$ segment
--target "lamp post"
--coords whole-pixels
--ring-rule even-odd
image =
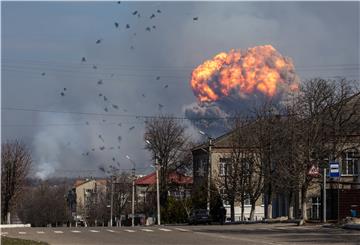
[[[212,151],[212,137],[207,134],[204,132],[200,130],[199,133],[207,137],[209,141],[208,160],[208,168],[207,191],[207,209],[209,213],[210,211],[210,207],[211,189],[212,171],[212,159],[211,155]]]
[[[159,182],[159,167],[158,160],[155,153],[155,163],[156,177],[157,193],[157,224],[160,225],[161,223],[160,217],[161,219],[160,212],[160,199]],[[151,142],[148,140],[144,141],[150,146],[152,146]]]
[[[115,176],[111,175],[111,199],[110,203],[111,201],[110,206],[110,221],[109,226],[112,227],[113,210],[113,198],[114,190],[113,177]]]
[[[126,157],[133,165],[132,172],[132,227],[134,227],[134,225],[135,205],[134,201],[135,197],[135,163],[127,154]]]

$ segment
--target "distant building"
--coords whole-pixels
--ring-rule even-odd
[[[185,198],[190,197],[193,180],[192,177],[173,171],[168,174],[167,180],[168,182],[168,195],[177,199]],[[138,178],[135,182],[138,197],[138,201],[141,202],[141,200],[146,203],[147,198],[152,195],[156,192],[156,173],[154,172],[148,175]]]

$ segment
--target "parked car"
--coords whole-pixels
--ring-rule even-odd
[[[189,220],[189,224],[207,224],[205,223],[211,224],[211,219],[209,215],[209,212],[205,209],[195,209],[197,210],[193,210],[190,216]]]

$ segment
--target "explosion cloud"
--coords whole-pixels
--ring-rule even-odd
[[[230,50],[228,53],[222,52],[195,68],[192,73],[190,84],[193,91],[198,100],[198,104],[185,107],[185,115],[189,118],[203,117],[203,115],[233,115],[239,112],[243,112],[251,106],[256,100],[265,99],[271,99],[278,102],[283,96],[289,92],[297,90],[298,86],[298,78],[295,72],[294,66],[290,58],[282,56],[275,48],[270,45],[258,46],[244,50]],[[203,129],[207,128],[206,124],[201,126],[195,125]],[[222,127],[224,126],[222,121]]]

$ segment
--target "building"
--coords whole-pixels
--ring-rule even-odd
[[[348,98],[343,100],[341,105],[335,104],[333,108],[327,108],[338,113],[334,116],[330,112],[326,111],[318,116],[324,124],[322,132],[330,142],[324,144],[332,144],[336,141],[341,142],[336,145],[336,152],[341,153],[336,156],[334,161],[339,163],[341,173],[340,178],[332,178],[328,176],[326,188],[327,192],[327,215],[328,219],[332,219],[343,218],[350,215],[350,210],[354,209],[360,212],[360,117],[358,113],[360,110],[360,92]],[[232,149],[231,136],[236,132],[232,131],[208,142],[197,146],[192,149],[193,163],[194,191],[202,187],[206,190],[210,172],[210,178],[222,198],[223,204],[227,209],[227,217],[230,213],[229,206],[222,186],[217,183],[218,179],[226,178],[226,171],[229,164],[229,159]],[[323,200],[322,195],[321,179],[314,178],[309,187],[306,198],[307,200],[307,216],[311,219],[322,219]],[[272,193],[272,218],[285,216],[289,217],[289,201],[287,195],[280,193]],[[264,194],[257,200],[255,211],[255,218],[262,219],[265,213],[263,202],[268,196]],[[301,203],[301,192],[294,193],[294,217],[299,218]],[[332,150],[330,145],[328,155],[321,161],[315,164],[321,164],[327,168],[330,160],[329,152]],[[241,206],[239,202],[236,202],[235,209],[235,220],[239,220]],[[249,202],[247,199],[244,206],[245,212],[245,217],[248,218],[250,209]],[[256,121],[242,128],[243,132],[251,131],[251,125],[256,125]],[[256,147],[250,143],[246,142],[243,147],[256,151]],[[341,126],[347,123],[347,130],[343,130]],[[319,168],[320,172],[319,177],[324,169]],[[332,116],[337,118],[328,118]]]
[[[230,218],[230,206],[226,197],[226,192],[223,185],[223,180],[227,178],[227,169],[229,168],[231,155],[233,150],[232,143],[231,144],[233,132],[230,132],[212,140],[211,143],[211,152],[209,149],[209,143],[205,143],[197,146],[192,149],[193,161],[193,176],[194,180],[193,189],[193,193],[197,191],[202,192],[199,188],[204,188],[207,184],[209,169],[209,161],[211,161],[210,165],[211,171],[211,183],[214,184],[216,191],[221,197],[223,204],[227,211],[226,214],[227,218]],[[264,217],[263,199],[261,195],[258,199],[255,206],[254,219],[259,220]],[[250,200],[246,197],[244,208],[244,218],[249,220],[251,209]],[[242,207],[239,201],[235,201],[234,212],[235,210],[235,221],[239,221],[241,218],[241,211]],[[206,208],[205,206],[201,208]]]
[[[190,197],[191,193],[192,183],[193,182],[192,177],[173,171],[168,174],[167,180],[168,182],[168,195],[177,199],[185,198]],[[149,195],[153,195],[156,191],[156,171],[145,176],[138,178],[135,182],[137,195],[139,201],[143,200],[145,203]]]
[[[86,219],[88,216],[91,208],[93,207],[90,205],[99,200],[101,195],[105,195],[107,190],[108,180],[104,179],[79,179],[75,181],[74,187],[76,195],[76,215],[81,219]]]

